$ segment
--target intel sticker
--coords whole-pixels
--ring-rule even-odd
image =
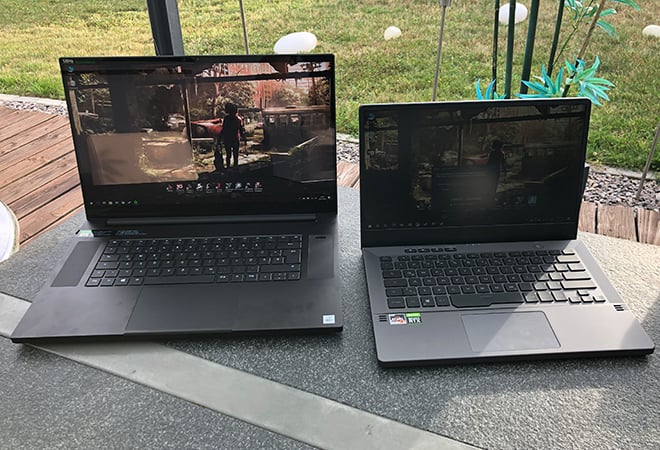
[[[324,325],[328,325],[335,324],[335,315],[323,315],[323,323]]]

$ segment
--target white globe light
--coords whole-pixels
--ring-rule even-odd
[[[644,36],[660,37],[660,25],[649,25],[644,28],[642,32]]]
[[[314,49],[317,44],[317,38],[313,33],[307,32],[296,32],[284,36],[279,39],[274,46],[274,52],[278,54],[294,54],[308,52]]]
[[[516,24],[522,22],[526,19],[528,15],[528,11],[527,7],[520,3],[516,3],[515,12],[515,16],[514,21]],[[509,20],[509,2],[500,7],[499,11],[498,20],[501,24],[508,24]]]
[[[384,39],[387,40],[395,39],[401,36],[402,32],[399,28],[394,26],[389,26],[384,32]]]

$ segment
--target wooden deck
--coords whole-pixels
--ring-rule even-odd
[[[81,210],[83,205],[69,125],[66,117],[37,112],[21,111],[0,107],[0,200],[7,204],[17,217],[20,225],[20,245],[26,245],[34,238]],[[616,206],[607,206],[583,202],[580,217],[580,230],[621,238],[660,245],[660,212]],[[338,181],[340,185],[359,189],[359,169],[357,164],[338,161]]]

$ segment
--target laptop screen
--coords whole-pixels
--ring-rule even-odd
[[[365,105],[360,108],[361,216],[363,240],[374,245],[441,242],[462,243],[515,240],[573,238],[576,233],[582,188],[590,105],[588,99],[567,99],[475,101],[437,103]]]
[[[334,60],[332,55],[264,55],[258,56],[225,56],[61,58],[60,62],[87,214],[91,218],[119,218],[165,216],[200,216],[238,214],[336,212],[336,155],[334,87]]]

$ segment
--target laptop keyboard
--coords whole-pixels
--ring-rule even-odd
[[[86,282],[87,287],[98,287],[173,284],[255,282],[274,281],[292,281],[301,279],[302,234],[290,235],[265,235],[241,237],[188,238],[184,239],[139,239],[113,240],[109,241]]]
[[[456,308],[485,307],[502,304],[529,304],[552,303],[592,304],[605,302],[605,298],[599,291],[576,253],[572,250],[545,250],[475,253],[459,253],[454,247],[438,248],[409,248],[404,250],[404,254],[380,257],[380,265],[389,309],[448,307],[452,306]]]

